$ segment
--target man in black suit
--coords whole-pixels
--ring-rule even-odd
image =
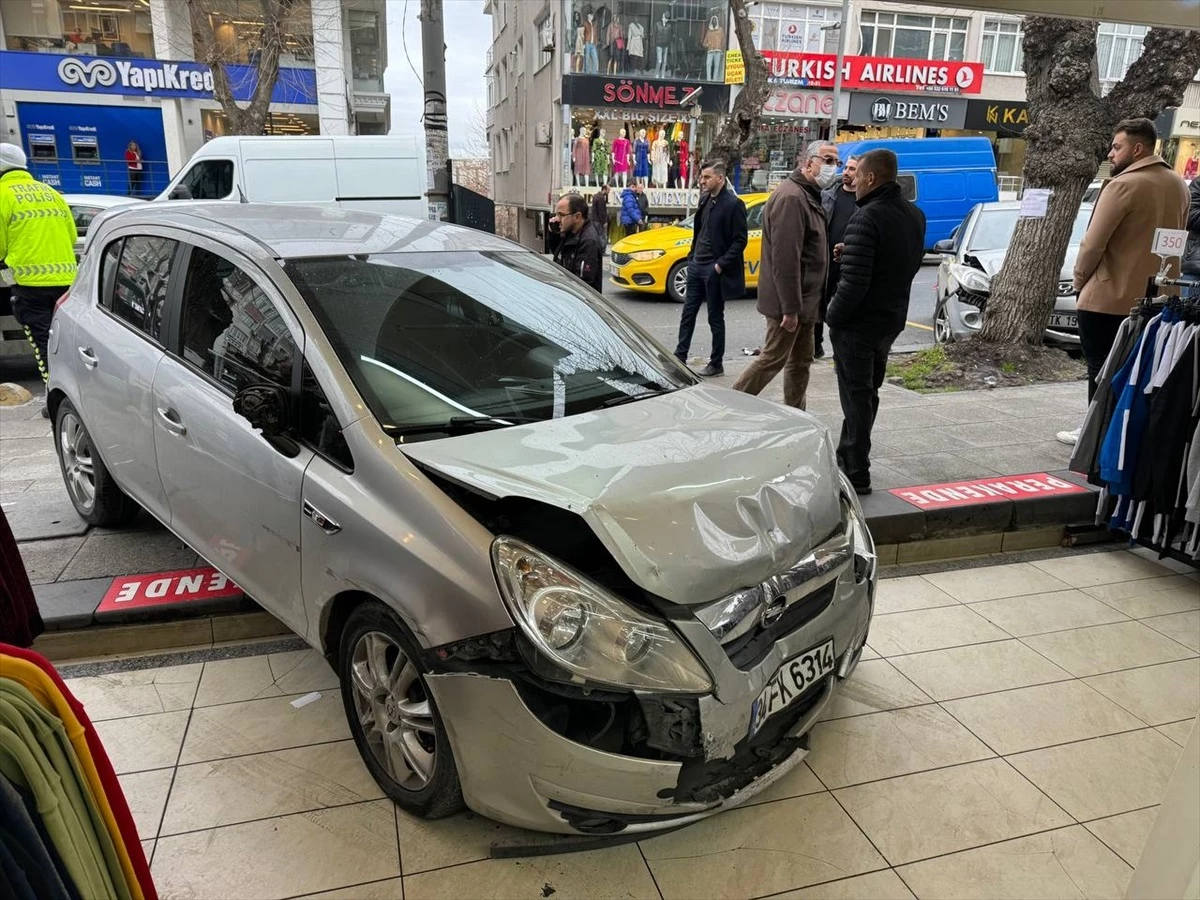
[[[897,157],[891,150],[879,149],[868,152],[859,158],[855,189],[858,207],[845,227],[844,242],[834,246],[834,260],[840,262],[840,277],[826,314],[844,419],[837,454],[839,465],[859,494],[871,493],[870,466],[871,433],[879,405],[879,388],[883,384],[890,347],[905,327],[911,286],[924,258],[925,215],[902,195],[897,178]]]
[[[700,172],[701,200],[694,219],[693,238],[688,254],[687,285],[675,356],[686,363],[699,310],[702,305],[707,305],[709,325],[712,333],[712,350],[709,363],[698,374],[711,377],[723,375],[725,340],[724,303],[745,295],[744,252],[747,242],[747,222],[745,205],[727,182],[725,164],[719,160],[702,164]]]

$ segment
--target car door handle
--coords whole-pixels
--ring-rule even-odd
[[[313,504],[306,500],[302,503],[302,510],[304,515],[309,518],[326,533],[332,535],[341,531],[341,526],[318,510]]]
[[[164,427],[170,432],[179,436],[186,435],[187,430],[179,418],[177,413],[172,409],[160,407],[157,410],[157,414]]]
[[[89,347],[77,347],[78,353],[86,368],[93,369],[97,367],[98,363],[98,359],[93,350]]]

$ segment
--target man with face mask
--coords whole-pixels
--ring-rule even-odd
[[[761,352],[735,383],[733,389],[757,395],[782,368],[784,375],[784,403],[805,410],[806,396],[814,350],[814,333],[825,288],[829,262],[825,213],[822,204],[821,189],[835,183],[839,158],[836,144],[820,141],[809,146],[806,159],[767,199],[763,219],[757,310],[767,318],[767,333]]]
[[[1151,252],[1155,228],[1184,229],[1189,205],[1188,189],[1180,176],[1154,151],[1158,135],[1150,119],[1127,119],[1117,124],[1108,156],[1112,177],[1100,193],[1074,265],[1074,289],[1078,291],[1077,310],[1081,349],[1087,365],[1089,403],[1096,391],[1096,379],[1116,339],[1118,329],[1158,268],[1161,260]],[[1079,437],[1079,430],[1058,432],[1058,441],[1073,445]],[[1172,260],[1172,278],[1179,273]]]

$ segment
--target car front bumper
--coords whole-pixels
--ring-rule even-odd
[[[669,267],[664,268],[658,262],[648,263],[632,262],[623,266],[618,266],[610,260],[606,262],[610,283],[627,290],[660,294],[666,293],[666,280]]]
[[[946,300],[945,307],[952,336],[956,340],[966,340],[977,334],[982,327],[984,315],[983,311],[975,305],[964,302],[955,293]],[[1056,324],[1052,321],[1045,330],[1045,338],[1047,342],[1056,345],[1077,347],[1081,342],[1076,328]],[[1059,317],[1076,316],[1075,297],[1058,297],[1052,316]]]
[[[876,575],[873,544],[861,555],[870,562],[850,564],[827,589],[831,597],[820,612],[777,640],[755,665],[739,669],[716,637],[698,618],[674,624],[714,675],[714,692],[694,700],[698,712],[696,753],[686,758],[653,751],[632,755],[588,745],[557,730],[527,702],[528,687],[490,671],[477,673],[447,672],[427,676],[428,685],[447,729],[467,804],[476,812],[506,823],[534,830],[570,834],[640,833],[680,826],[743,803],[785,776],[808,753],[805,737],[862,655],[873,607]],[[834,670],[808,687],[796,700],[770,718],[752,738],[749,733],[753,706],[771,677],[790,659],[832,638],[834,645]],[[631,699],[629,703],[662,703],[669,709],[677,698],[660,696]]]

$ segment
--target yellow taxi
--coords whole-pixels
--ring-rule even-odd
[[[675,302],[683,303],[686,290],[686,257],[692,241],[693,215],[672,226],[652,229],[623,238],[612,246],[609,263],[610,280],[615,285],[628,290],[666,295]],[[748,290],[757,286],[761,253],[762,215],[769,193],[754,193],[741,196],[747,210],[748,240],[744,255],[746,285]]]

